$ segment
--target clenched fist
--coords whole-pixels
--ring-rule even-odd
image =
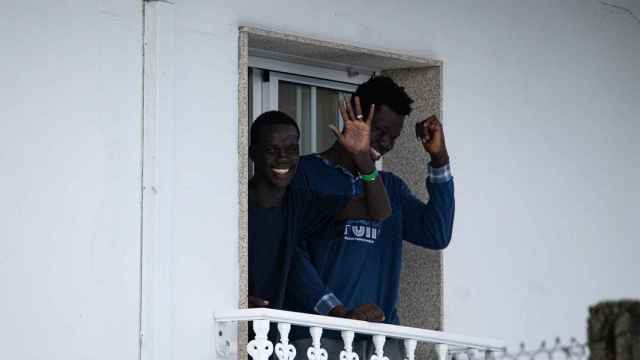
[[[443,166],[449,163],[449,156],[446,147],[443,129],[442,125],[436,116],[432,115],[426,119],[416,124],[416,136],[422,144],[425,151],[430,154],[432,162],[432,166],[436,168]]]

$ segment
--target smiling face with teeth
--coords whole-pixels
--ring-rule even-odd
[[[286,188],[294,177],[299,159],[298,131],[294,126],[282,124],[276,124],[262,127],[259,136],[258,142],[252,145],[250,151],[250,156],[254,163],[255,177],[273,186],[281,188]]]

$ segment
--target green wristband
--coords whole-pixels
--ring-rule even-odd
[[[379,174],[377,170],[378,169],[374,169],[372,173],[368,174],[361,174],[360,177],[364,182],[373,182],[378,178]]]

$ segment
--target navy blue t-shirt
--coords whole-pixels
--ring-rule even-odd
[[[307,237],[313,236],[331,229],[336,217],[342,210],[348,201],[347,197],[335,195],[323,195],[313,192],[288,188],[280,207],[263,208],[252,202],[249,203],[249,295],[271,302],[269,307],[278,309],[282,308],[289,271],[297,243]]]

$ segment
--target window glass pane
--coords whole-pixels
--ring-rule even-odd
[[[300,151],[301,155],[308,154],[313,151],[311,139],[313,130],[311,126],[311,87],[306,85],[302,85],[284,81],[279,81],[278,86],[278,109],[284,112],[297,121],[301,133],[300,144]]]
[[[316,135],[317,151],[320,152],[324,151],[330,147],[335,141],[335,136],[329,128],[329,125],[333,125],[340,129],[340,118],[338,110],[338,104],[340,96],[340,91],[324,88],[317,88],[316,94],[317,98],[316,103]]]

